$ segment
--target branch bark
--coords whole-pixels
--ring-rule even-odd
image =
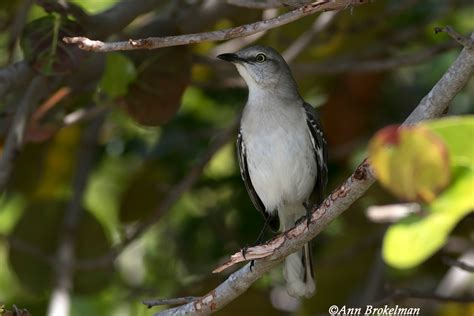
[[[315,13],[325,11],[340,10],[348,7],[352,5],[359,5],[369,2],[369,0],[320,0],[303,6],[275,18],[261,21],[232,28],[209,32],[162,37],[151,37],[142,39],[108,43],[83,37],[64,37],[63,41],[70,44],[77,44],[80,48],[88,51],[103,52],[144,49],[155,49],[165,47],[184,45],[202,42],[227,40],[233,38],[247,36],[281,26]]]
[[[239,262],[256,258],[262,258],[255,263],[254,269],[250,270],[250,264],[246,264],[244,267],[230,275],[227,280],[209,293],[190,303],[160,312],[154,315],[172,315],[183,314],[206,315],[221,309],[231,301],[247,290],[255,281],[285,258],[289,254],[299,249],[307,242],[319,234],[329,223],[340,215],[365,193],[368,188],[376,181],[368,162],[364,161],[346,181],[329,195],[319,209],[313,210],[309,226],[303,221],[288,231],[277,236],[264,245],[247,249],[246,258],[243,258],[241,251],[233,255],[230,261],[224,265],[224,268]],[[411,124],[427,119],[431,119],[441,116],[444,111],[458,92],[469,80],[474,70],[474,51],[465,47],[451,66],[429,93],[421,101],[403,124]],[[474,38],[474,32],[470,38]]]

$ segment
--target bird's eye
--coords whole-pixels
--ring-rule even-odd
[[[260,53],[256,55],[256,62],[260,63],[264,63],[262,62],[266,61],[266,55],[262,53]]]

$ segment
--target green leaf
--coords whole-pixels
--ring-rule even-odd
[[[98,13],[107,9],[119,2],[119,0],[103,0],[99,1],[95,0],[72,0],[71,2],[75,3],[79,5],[86,11],[90,14]]]
[[[409,201],[420,200],[426,202],[433,201],[438,193],[448,184],[450,179],[449,158],[447,149],[442,139],[434,133],[422,126],[412,126],[406,127],[388,126],[377,133],[371,141],[369,147],[369,159],[376,172],[377,177],[381,184],[388,190],[401,199]]]
[[[85,56],[85,52],[74,46],[66,44],[61,39],[66,36],[74,36],[83,34],[82,27],[76,22],[57,15],[48,15],[32,21],[26,25],[22,33],[20,44],[26,59],[33,68],[44,75],[63,75],[68,74],[75,70]]]
[[[455,169],[455,175],[453,183],[429,206],[429,212],[427,216],[423,217],[415,215],[405,219],[398,223],[391,226],[386,233],[383,243],[383,256],[386,263],[394,267],[402,269],[412,268],[420,264],[441,248],[452,230],[455,226],[463,217],[474,209],[474,200],[473,196],[474,180],[474,169],[464,167],[460,167]]]
[[[99,88],[105,92],[112,97],[119,97],[124,95],[127,93],[129,84],[135,80],[136,76],[136,71],[135,67],[131,61],[126,57],[122,54],[118,53],[111,53],[107,55],[105,71],[99,84]]]
[[[452,117],[429,121],[423,124],[442,138],[447,146],[450,154],[451,164],[454,166],[467,166],[474,169],[474,145],[469,145],[469,141],[474,141],[474,115],[470,115],[468,116],[462,116]]]

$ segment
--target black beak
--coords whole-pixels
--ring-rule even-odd
[[[221,54],[216,57],[223,60],[234,63],[237,62],[244,62],[245,60],[237,55],[232,53],[228,53],[224,54]]]

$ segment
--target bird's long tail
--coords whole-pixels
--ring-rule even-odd
[[[285,260],[284,265],[284,275],[286,283],[288,294],[294,297],[311,297],[314,293],[316,288],[314,278],[312,265],[311,250],[310,243],[306,243],[303,249],[294,253],[289,255]]]

